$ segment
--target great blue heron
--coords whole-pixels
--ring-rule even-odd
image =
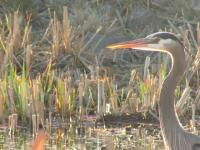
[[[161,130],[164,142],[165,148],[167,150],[200,150],[200,138],[196,135],[186,132],[181,125],[178,118],[175,110],[174,99],[175,88],[182,78],[186,68],[185,49],[183,45],[179,39],[172,33],[168,32],[158,32],[147,36],[144,38],[131,41],[121,42],[123,43],[118,43],[107,46],[107,48],[114,49],[122,49],[129,48],[146,51],[157,51],[166,53],[170,55],[172,61],[172,65],[171,69],[163,83],[160,95],[159,106],[159,115]]]

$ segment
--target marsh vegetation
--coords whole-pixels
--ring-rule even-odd
[[[114,52],[105,48],[109,44],[124,40],[138,38],[157,31],[170,31],[177,34],[187,49],[187,69],[180,85],[176,90],[176,108],[185,129],[198,135],[200,126],[200,83],[199,76],[200,54],[199,48],[200,44],[200,31],[199,20],[200,4],[194,0],[85,0],[40,0],[2,0],[0,7],[0,119],[1,123],[0,130],[0,149],[31,149],[31,145],[43,130],[46,135],[41,134],[40,138],[45,138],[45,149],[52,149],[148,149],[162,149],[163,145],[159,125],[157,103],[162,82],[170,68],[170,58],[164,54],[150,52],[146,53],[136,51],[124,52]]]

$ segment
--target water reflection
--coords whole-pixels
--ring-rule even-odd
[[[72,125],[66,125],[61,126],[52,126],[51,133],[46,130],[47,136],[48,134],[48,139],[45,144],[45,149],[50,150],[55,150],[59,149],[64,150],[72,150],[70,149],[79,150],[94,150],[92,149],[101,150],[121,150],[127,149],[125,150],[133,149],[140,150],[147,149],[152,150],[163,149],[163,144],[160,135],[159,129],[151,129],[155,132],[150,132],[149,129],[145,129],[144,127],[138,128],[132,128],[131,126],[120,128],[105,128],[101,127],[95,128],[94,126],[86,125],[82,126]],[[33,135],[30,131],[30,129],[17,127],[16,131],[12,134],[9,135],[9,128],[3,127],[5,128],[0,128],[0,149],[9,149],[13,150],[20,149],[30,149],[32,143],[35,137]]]

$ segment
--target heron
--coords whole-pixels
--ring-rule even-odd
[[[154,51],[167,53],[171,59],[171,67],[169,72],[162,84],[162,87],[160,93],[160,98],[158,102],[159,110],[159,116],[162,138],[163,136],[164,146],[166,150],[200,150],[200,137],[194,134],[185,131],[180,122],[177,115],[175,108],[175,103],[174,99],[175,91],[176,86],[178,85],[183,77],[187,64],[185,54],[186,49],[183,44],[176,35],[170,32],[157,32],[147,36],[144,38],[128,41],[112,44],[107,46],[107,48],[112,49],[135,49],[145,51]]]

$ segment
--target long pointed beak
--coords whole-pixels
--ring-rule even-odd
[[[130,48],[135,49],[139,48],[139,49],[143,48],[148,47],[148,44],[151,43],[151,40],[143,38],[141,39],[140,39],[129,41],[123,42],[112,44],[107,46],[106,48],[113,49],[121,49]]]

